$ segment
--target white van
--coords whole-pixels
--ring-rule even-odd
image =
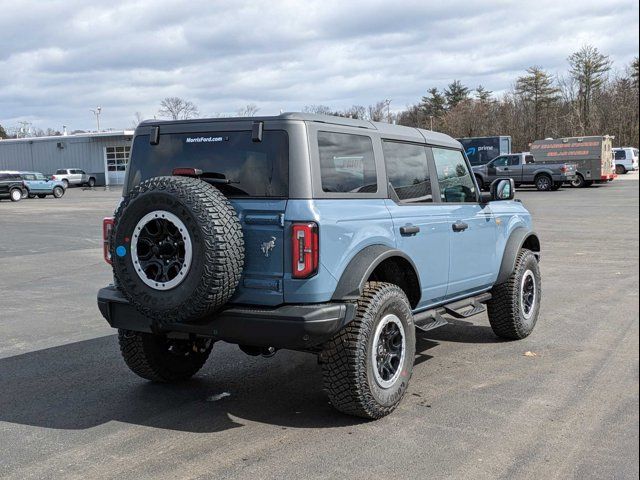
[[[637,171],[639,167],[639,151],[637,148],[629,147],[625,147],[621,148],[612,148],[615,157],[616,173],[619,174],[625,174],[630,171]]]

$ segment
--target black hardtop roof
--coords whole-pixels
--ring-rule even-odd
[[[446,134],[417,128],[358,119],[327,115],[296,112],[287,112],[273,116],[233,117],[191,119],[187,120],[146,120],[140,123],[139,127],[147,127],[167,125],[186,124],[217,123],[243,122],[296,121],[322,123],[377,131],[383,135],[400,135],[409,139],[413,139],[417,142],[423,143],[425,141],[430,144],[441,145],[456,148],[461,148],[461,144],[456,140]]]

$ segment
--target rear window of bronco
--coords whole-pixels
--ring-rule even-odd
[[[215,184],[225,195],[231,197],[288,197],[288,137],[285,131],[265,131],[261,142],[253,142],[251,131],[239,131],[235,132],[206,132],[183,134],[162,134],[158,145],[150,145],[149,135],[136,135],[132,148],[125,186],[125,192],[143,181],[156,176],[171,176],[174,168],[193,168],[202,170],[206,176],[228,180],[229,184]]]

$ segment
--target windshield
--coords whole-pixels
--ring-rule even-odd
[[[171,175],[174,168],[193,168],[202,170],[204,178],[212,178],[228,182],[215,182],[216,186],[227,196],[276,197],[288,197],[288,137],[285,131],[264,131],[262,142],[253,142],[250,130],[238,132],[207,132],[183,134],[161,134],[158,145],[150,145],[148,135],[136,136],[132,147],[131,158],[125,182],[125,192],[141,182],[152,177]]]

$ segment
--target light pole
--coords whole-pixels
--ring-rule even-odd
[[[99,106],[95,108],[97,109],[90,109],[91,112],[96,116],[97,126],[97,130],[99,133],[100,129],[100,116],[102,108],[102,107]]]

